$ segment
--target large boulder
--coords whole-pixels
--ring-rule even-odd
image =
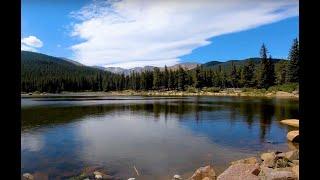
[[[193,180],[204,180],[202,179],[207,178],[209,180],[216,180],[217,176],[215,171],[213,167],[209,165],[207,165],[209,166],[201,167],[195,171],[195,172],[191,177],[190,179]]]
[[[267,152],[269,153],[265,153],[261,154],[261,159],[263,160],[262,165],[268,167],[274,167],[276,162],[276,153],[274,152]]]
[[[288,132],[287,137],[288,140],[294,142],[299,142],[299,130],[296,130]]]
[[[299,150],[292,150],[294,151],[289,151],[285,153],[285,159],[286,157],[289,161],[298,160],[299,160]]]
[[[299,179],[299,165],[296,165],[292,167],[292,171]]]
[[[295,127],[299,128],[299,120],[297,119],[287,119],[285,120],[281,120],[280,123]]]
[[[241,179],[250,180],[259,180],[259,178],[257,175],[259,174],[260,170],[259,164],[252,164],[240,163],[236,163],[232,165],[221,174],[218,176],[217,180],[243,180]]]
[[[293,172],[286,168],[283,168],[275,169],[261,166],[261,171],[259,175],[259,178],[263,180],[289,180],[287,179],[293,180],[297,180],[298,178]]]
[[[258,163],[258,161],[256,157],[251,157],[247,158],[231,162],[231,165],[238,163],[250,164],[254,164]]]

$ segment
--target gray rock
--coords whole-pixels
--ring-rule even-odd
[[[249,164],[241,163],[237,163],[232,165],[221,174],[218,176],[217,180],[234,180],[232,179],[239,180],[245,179],[243,180],[259,180],[259,177],[255,174],[260,174],[257,172],[261,171],[259,169],[259,164]]]

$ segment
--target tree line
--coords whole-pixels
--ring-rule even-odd
[[[225,88],[241,88],[245,87],[252,88],[268,88],[274,85],[280,85],[288,83],[297,83],[299,80],[299,43],[297,39],[294,40],[288,56],[288,60],[274,62],[264,43],[260,50],[260,60],[258,63],[251,60],[242,65],[238,66],[232,63],[230,69],[222,68],[221,64],[217,69],[207,68],[202,66],[198,66],[194,69],[186,70],[180,67],[176,70],[167,69],[166,65],[163,71],[156,67],[151,71],[146,71],[138,73],[134,72],[129,75],[120,75],[92,68],[68,66],[54,65],[51,61],[38,63],[40,62],[33,59],[27,62],[22,63],[21,86],[21,91],[26,92],[32,92],[36,91],[43,92],[50,92],[57,93],[63,91],[110,91],[133,90],[177,90],[184,91],[191,87],[199,89],[214,87]]]

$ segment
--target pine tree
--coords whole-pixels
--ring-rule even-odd
[[[165,65],[164,75],[163,78],[164,76],[163,81],[163,86],[166,88],[164,89],[168,89],[169,74],[169,72],[167,66]]]
[[[274,85],[275,83],[275,69],[273,61],[272,63],[272,59],[271,54],[268,59],[268,64],[267,79],[267,85],[268,87]]]
[[[160,87],[161,82],[160,75],[160,69],[156,67],[155,66],[153,73],[153,88],[155,89],[159,89]]]
[[[289,63],[287,67],[288,67],[287,71],[286,80],[288,82],[298,82],[299,80],[299,43],[297,39],[294,39],[293,44],[290,50],[288,60],[289,58]]]
[[[238,87],[238,81],[239,77],[238,76],[237,69],[234,63],[232,61],[230,76],[230,82],[232,87],[234,88]]]
[[[198,64],[197,66],[194,71],[193,70],[192,77],[193,87],[198,88],[199,88],[200,84],[199,79],[200,71],[200,67]]]
[[[183,90],[185,89],[186,81],[186,74],[184,70],[180,65],[178,69],[177,85],[179,90]]]
[[[267,58],[267,49],[265,45],[263,44],[260,51],[261,62],[260,63],[260,68],[258,74],[258,78],[257,80],[259,89],[260,88],[268,88],[269,86],[268,82],[269,80],[268,78],[269,62]]]

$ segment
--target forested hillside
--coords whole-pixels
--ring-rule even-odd
[[[21,86],[23,92],[32,92],[36,91],[45,92],[76,91],[83,91],[87,90],[94,91],[102,91],[125,90],[129,89],[134,90],[186,90],[192,88],[200,89],[207,88],[240,88],[244,87],[257,88],[268,88],[275,85],[281,85],[289,83],[297,83],[299,79],[298,75],[299,69],[299,44],[297,39],[295,39],[288,56],[288,60],[277,59],[273,59],[267,50],[266,46],[263,44],[260,50],[260,58],[251,58],[241,61],[234,61],[222,62],[214,61],[199,65],[196,68],[189,70],[179,67],[173,70],[166,67],[163,70],[157,67],[153,69],[137,73],[134,72],[129,75],[120,74],[116,74],[96,68],[78,65],[69,61],[63,59],[32,52],[21,51]]]

